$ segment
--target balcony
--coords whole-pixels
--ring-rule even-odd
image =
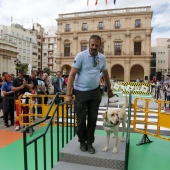
[[[83,26],[82,28],[81,26],[82,31],[84,31],[88,29],[88,27],[87,26]]]
[[[48,48],[48,51],[54,51],[54,48]]]
[[[54,58],[54,56],[52,55],[48,55],[47,59],[48,58]]]
[[[65,28],[65,32],[70,32],[71,28]]]
[[[100,30],[104,29],[104,26],[98,25],[98,29]]]

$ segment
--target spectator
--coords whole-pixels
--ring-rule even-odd
[[[19,70],[18,73],[18,77],[15,78],[12,85],[12,90],[15,94],[15,99],[18,99],[19,95],[21,95],[25,93],[26,92],[30,92],[31,88],[32,90],[33,85],[31,84],[31,80],[29,76],[24,77],[24,70]],[[21,107],[21,110],[23,110],[23,114],[27,114],[29,111],[28,106],[25,106]],[[20,130],[20,124],[18,120],[16,120],[15,123],[15,130],[18,131]],[[26,117],[24,117],[24,122],[27,123],[28,123],[28,116]],[[28,103],[28,98],[26,98],[26,103]],[[16,112],[17,116],[19,116],[19,113]]]
[[[37,94],[43,95],[47,95],[46,90],[45,83],[43,79],[43,71],[38,71],[38,77],[37,75],[38,85],[38,89]],[[42,114],[42,107],[38,106],[37,109],[37,114]],[[40,104],[42,104],[42,97],[38,97],[37,99],[37,103]]]
[[[14,124],[14,93],[12,91],[12,76],[9,74],[5,74],[4,79],[5,82],[3,83],[2,87],[3,97],[4,95],[3,100],[3,109],[4,119],[5,127],[9,127],[8,120],[8,114],[10,114],[11,126],[15,125]]]

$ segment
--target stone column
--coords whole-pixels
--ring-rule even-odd
[[[124,82],[130,82],[130,62],[129,58],[125,60],[124,73]]]

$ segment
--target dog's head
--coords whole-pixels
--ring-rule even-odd
[[[108,108],[108,109],[103,115],[104,120],[109,123],[112,124],[114,125],[112,126],[120,124],[120,117],[119,110],[117,109],[112,108]]]

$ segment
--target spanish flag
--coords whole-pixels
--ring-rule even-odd
[[[98,1],[99,0],[96,0],[95,5],[97,5]]]

